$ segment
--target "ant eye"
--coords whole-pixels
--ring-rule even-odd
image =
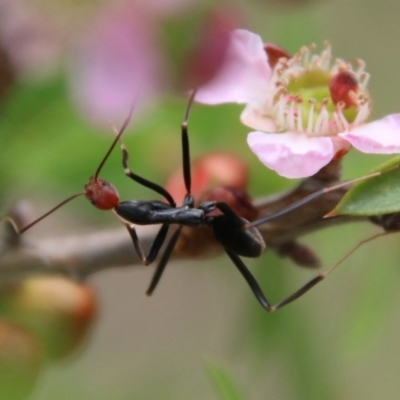
[[[110,186],[110,183],[105,181],[104,181],[103,184],[103,186],[107,186],[105,187]]]
[[[95,205],[96,203],[97,202],[93,199],[91,199],[89,200],[92,205]]]

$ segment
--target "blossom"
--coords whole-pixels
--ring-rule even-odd
[[[9,61],[17,79],[48,79],[60,73],[66,74],[71,99],[82,116],[97,126],[102,125],[106,126],[125,119],[134,104],[136,113],[171,88],[172,74],[174,61],[167,51],[166,26],[171,24],[171,20],[196,12],[197,0],[149,0],[145,1],[133,0],[90,2],[80,2],[79,5],[66,2],[11,0],[0,0],[0,45]]]
[[[134,102],[136,114],[143,107],[178,86],[171,71],[178,69],[176,63],[168,52],[168,45],[163,28],[171,18],[193,6],[194,0],[170,0],[166,1],[150,0],[143,2],[136,0],[108,4],[102,9],[93,21],[79,47],[79,51],[71,64],[69,76],[71,85],[71,94],[80,111],[94,123],[109,125],[109,121],[124,120]],[[231,14],[214,7],[209,10],[209,14],[204,27],[200,26],[198,34],[201,38],[198,48],[194,48],[190,56],[184,55],[183,59],[187,59],[186,68],[179,78],[200,84],[218,68],[232,28],[235,20]]]
[[[367,123],[372,110],[371,102],[367,87],[369,75],[365,70],[365,63],[361,60],[350,63],[340,59],[332,60],[331,47],[328,42],[320,54],[316,54],[314,45],[304,47],[292,57],[276,46],[265,45],[259,36],[246,30],[236,30],[231,33],[229,45],[220,70],[210,81],[198,88],[196,101],[208,104],[234,102],[247,105],[241,115],[242,123],[257,130],[248,134],[247,142],[251,149],[264,164],[286,178],[301,178],[313,175],[333,159],[338,159],[348,152],[352,146],[365,153],[400,153],[400,114],[394,114],[373,122]]]
[[[60,57],[65,45],[65,39],[68,25],[71,21],[70,16],[63,7],[63,13],[57,12],[58,6],[46,11],[45,13],[43,5],[35,4],[21,0],[0,0],[0,43],[16,75],[25,79],[43,79],[50,75],[54,74],[58,66]]]
[[[109,5],[101,9],[89,28],[85,37],[78,46],[78,50],[70,65],[69,76],[71,94],[74,101],[78,106],[78,110],[94,124],[100,124],[109,125],[110,121],[117,121],[125,118],[134,102],[137,109],[137,103],[141,104],[148,102],[154,95],[162,90],[165,77],[163,73],[165,62],[163,55],[158,46],[156,18],[147,8],[137,7],[135,2],[130,1]]]

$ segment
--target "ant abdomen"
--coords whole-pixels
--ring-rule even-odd
[[[249,222],[242,218],[232,219],[225,215],[215,217],[213,228],[214,234],[219,243],[224,246],[224,248],[240,256],[254,258],[260,256],[266,247],[264,240],[260,233],[256,228],[249,226]]]

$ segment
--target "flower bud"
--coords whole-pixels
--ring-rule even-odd
[[[230,32],[236,26],[236,18],[233,12],[225,9],[214,8],[205,20],[205,24],[201,28],[199,37],[196,44],[193,47],[186,62],[186,66],[184,75],[186,78],[188,87],[195,88],[211,80],[218,72],[223,62],[227,55],[227,51],[229,43]]]
[[[236,188],[245,189],[248,181],[248,168],[246,163],[238,157],[227,153],[217,152],[204,155],[193,161],[191,165],[192,185],[192,195],[196,198],[206,190],[216,186],[227,186]],[[166,188],[172,195],[175,199],[179,201],[184,198],[186,191],[184,185],[182,168],[173,173],[167,181]]]
[[[6,400],[22,400],[27,398],[32,391],[44,362],[44,358],[39,344],[35,338],[29,333],[21,328],[7,321],[0,320],[0,398]]]
[[[2,311],[5,316],[34,335],[38,340],[48,358],[57,359],[68,354],[81,344],[93,322],[97,308],[96,299],[93,291],[89,286],[83,285],[61,277],[41,277],[29,279],[14,287],[6,293],[2,293]]]
[[[248,179],[248,169],[247,164],[235,155],[220,152],[207,154],[197,159],[191,164],[192,186],[192,193],[196,201],[196,205],[206,201],[212,201],[225,202],[241,217],[251,221],[258,217],[258,212],[253,206],[250,198],[245,191]],[[223,248],[217,241],[209,227],[193,228],[183,227],[174,251],[175,255],[190,257],[209,257],[214,256],[222,252]],[[166,188],[175,199],[183,199],[186,192],[183,181],[183,173],[181,169],[174,172],[167,181]],[[221,213],[218,209],[208,215],[217,215]]]
[[[357,102],[358,82],[355,76],[350,72],[346,71],[342,71],[330,78],[329,86],[332,102],[337,105],[340,101],[346,106],[343,108],[348,108],[352,106],[357,106]]]

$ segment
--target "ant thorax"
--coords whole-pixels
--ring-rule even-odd
[[[97,208],[101,210],[110,210],[117,206],[119,202],[119,195],[117,189],[112,185],[108,182],[102,179],[94,177],[91,177],[88,183],[84,187],[85,197]]]

